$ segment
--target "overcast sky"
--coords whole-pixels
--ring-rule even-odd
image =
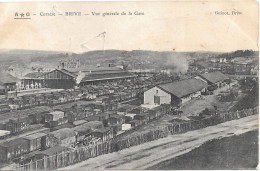
[[[103,41],[102,37],[93,38],[100,33],[106,31],[105,45],[105,49],[135,50],[139,49],[144,50],[169,51],[175,50],[176,51],[233,51],[239,49],[250,49],[257,50],[258,28],[258,5],[256,1],[251,1],[245,0],[229,2],[224,1],[210,2],[205,1],[167,2],[75,2],[58,2],[54,3],[50,2],[40,3],[1,3],[0,6],[0,49],[26,49],[51,50],[80,52],[92,50],[102,50]],[[134,13],[136,11],[141,12],[145,15],[107,16],[92,16],[91,12],[97,12],[101,13],[108,12],[130,12]],[[15,12],[22,13],[30,12],[32,20],[24,20],[14,19]],[[65,12],[81,12],[82,17],[68,17],[64,16]],[[57,13],[55,17],[47,17],[39,16],[42,11],[44,13],[53,12]],[[215,11],[229,12],[230,15],[216,15]],[[241,11],[242,15],[231,15],[232,11]],[[90,40],[86,45],[88,48],[82,48],[81,43]],[[57,15],[61,13],[64,15]]]

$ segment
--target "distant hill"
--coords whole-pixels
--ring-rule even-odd
[[[90,51],[83,53],[78,54],[76,53],[72,53],[72,57],[79,59],[82,65],[87,66],[96,66],[98,63],[102,66],[108,66],[109,63],[128,66],[128,68],[155,68],[153,69],[162,68],[174,68],[179,67],[180,70],[186,70],[189,63],[195,60],[208,58],[209,57],[215,57],[221,54],[217,52],[180,52],[160,51],[138,50],[129,51],[117,50],[107,50],[103,51],[99,50],[100,51]],[[29,68],[36,65],[40,65],[45,66],[54,67],[58,65],[60,60],[64,59],[68,59],[69,55],[67,52],[55,51],[29,50],[16,50],[0,49],[0,63],[5,66],[12,65],[18,67],[27,67]]]

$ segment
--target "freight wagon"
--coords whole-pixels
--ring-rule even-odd
[[[62,111],[54,111],[52,112],[51,112],[45,115],[45,119],[44,122],[54,121],[58,121],[57,120],[64,117],[64,112]]]
[[[92,131],[91,134],[92,137],[100,138],[102,141],[105,141],[110,139],[113,138],[113,130],[109,128],[100,128],[102,129],[97,129]]]
[[[84,109],[85,117],[92,116],[93,114],[93,109],[90,107],[85,107]]]
[[[29,135],[28,135],[24,137],[23,138],[27,140],[28,140],[29,147],[29,151],[33,151],[36,150],[41,149],[41,142],[43,137],[47,135],[46,134],[42,132],[38,132],[40,133],[36,133]]]
[[[28,116],[32,122],[32,124],[35,124],[44,123],[45,115],[49,113],[50,112],[43,112],[39,113],[31,114]]]
[[[75,121],[80,120],[86,117],[85,113],[83,112],[71,112],[67,114],[68,122],[71,123]]]
[[[83,142],[86,137],[90,136],[91,132],[91,128],[87,125],[79,125],[81,126],[77,126],[73,128],[74,130],[77,134],[77,142]]]
[[[29,140],[22,138],[18,138],[8,141],[6,141],[2,143],[0,143],[0,161],[5,162],[9,161],[14,158],[20,157],[20,156],[29,152],[30,152]]]
[[[68,123],[68,118],[66,117],[62,118],[57,119],[59,120],[51,121],[47,122],[46,125],[47,127],[52,128],[62,125]]]
[[[141,120],[143,123],[147,123],[149,120],[149,113],[141,113],[136,115],[135,114],[134,119],[138,120]]]
[[[42,143],[42,148],[45,149],[59,145],[68,147],[75,144],[76,142],[76,134],[73,129],[68,128],[64,128],[53,132],[51,132],[44,137],[43,136]]]
[[[20,163],[20,164],[24,164],[29,163],[32,161],[41,160],[45,158],[43,157],[48,157],[53,156],[59,154],[63,152],[66,152],[70,150],[69,148],[61,146],[57,146],[41,151],[35,151],[31,153],[27,154],[26,153],[23,157],[23,159]]]
[[[10,119],[9,122],[6,123],[6,130],[10,131],[12,133],[10,134],[18,133],[20,132],[28,129],[32,121],[27,117],[26,118]]]

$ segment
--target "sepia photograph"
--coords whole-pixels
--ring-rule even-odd
[[[174,0],[172,1],[90,1],[0,2],[0,170],[84,170],[88,171],[103,170],[255,170],[259,169],[259,29],[259,2],[252,0],[230,0],[224,1],[210,0]]]

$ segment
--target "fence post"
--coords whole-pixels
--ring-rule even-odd
[[[35,165],[35,169],[36,171],[38,167],[37,166],[38,163],[36,159]]]

